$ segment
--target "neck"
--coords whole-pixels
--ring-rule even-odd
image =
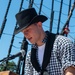
[[[40,38],[38,39],[40,39],[37,43],[38,46],[40,46],[44,44],[44,42],[42,42],[45,37],[46,37],[46,33],[43,31],[41,34]]]

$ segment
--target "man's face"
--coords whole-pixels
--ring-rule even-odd
[[[39,41],[40,37],[40,29],[41,29],[38,23],[34,23],[36,24],[33,24],[28,27],[22,31],[24,35],[26,38],[27,39],[33,44],[37,43]]]

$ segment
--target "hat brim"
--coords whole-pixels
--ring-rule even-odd
[[[31,22],[26,25],[23,26],[25,27],[19,28],[19,27],[15,30],[14,34],[18,34],[20,32],[24,29],[31,25],[31,24],[36,23],[40,21],[42,22],[42,23],[48,19],[46,16],[42,15],[38,15],[34,17],[31,21]]]

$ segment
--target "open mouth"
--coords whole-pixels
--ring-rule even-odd
[[[27,39],[29,40],[29,41],[33,38],[31,37]]]

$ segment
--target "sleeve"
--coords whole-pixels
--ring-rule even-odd
[[[25,71],[24,75],[33,75],[33,71],[32,73],[33,68],[30,60],[30,55],[32,54],[28,53],[27,54],[25,64]]]
[[[75,51],[74,47],[73,42],[70,41],[72,40],[67,39],[66,37],[63,42],[62,53],[62,69],[64,73],[65,69],[66,69],[71,66],[74,67],[75,67]]]

